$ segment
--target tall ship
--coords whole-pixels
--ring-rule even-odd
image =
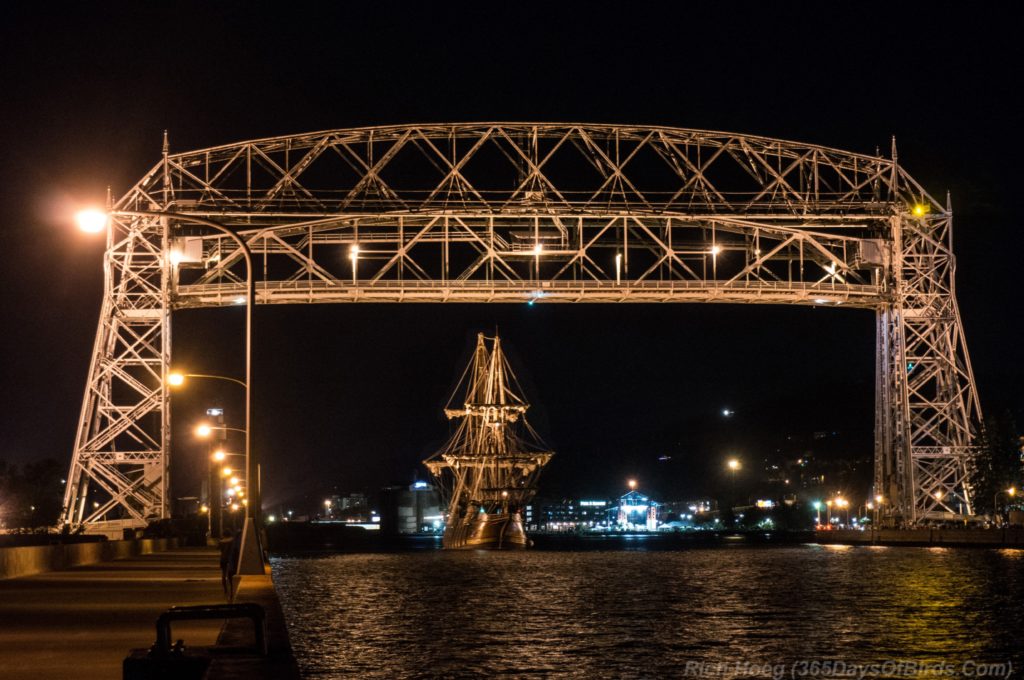
[[[553,455],[524,417],[529,406],[502,350],[499,337],[488,338],[480,332],[472,358],[444,411],[448,419],[459,421],[455,431],[444,447],[423,462],[437,480],[447,505],[446,527],[442,547],[452,549],[481,548],[514,549],[528,546],[523,520],[524,507],[536,493],[539,475]]]

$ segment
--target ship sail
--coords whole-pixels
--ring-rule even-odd
[[[503,548],[526,547],[527,541],[522,520],[523,509],[535,493],[540,472],[553,455],[527,421],[525,415],[529,406],[502,350],[499,337],[488,338],[480,332],[472,359],[445,410],[446,417],[459,420],[455,431],[444,447],[424,462],[438,482],[447,502],[447,521],[443,544],[447,548],[469,548],[488,547]],[[456,396],[462,394],[461,401],[456,404]]]

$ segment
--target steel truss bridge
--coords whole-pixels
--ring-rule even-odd
[[[876,315],[875,493],[884,495],[883,516],[888,523],[914,524],[973,515],[969,477],[981,413],[955,296],[951,206],[936,201],[898,165],[894,146],[889,158],[764,137],[677,128],[579,124],[471,123],[341,129],[256,140],[176,154],[168,152],[112,209],[166,212],[215,220],[240,234],[253,252],[257,304],[450,302],[627,303],[703,302],[808,305],[873,309]],[[63,523],[97,531],[169,516],[170,403],[166,380],[171,359],[171,311],[245,303],[245,270],[241,250],[230,240],[166,215],[112,218],[104,260],[105,290],[64,503]],[[99,507],[85,503],[90,484],[99,488]]]

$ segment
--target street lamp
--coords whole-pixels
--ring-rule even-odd
[[[219,222],[204,218],[170,211],[98,210],[81,210],[76,217],[80,229],[89,233],[99,233],[109,229],[111,217],[148,218],[160,218],[163,222],[166,236],[173,228],[172,220],[200,225],[226,235],[237,245],[243,256],[246,269],[246,283],[247,293],[245,297],[246,312],[245,329],[245,375],[244,384],[246,393],[245,416],[245,453],[248,480],[258,479],[258,461],[252,445],[252,338],[253,314],[256,292],[252,254],[247,242],[236,233]],[[259,489],[255,487],[254,502],[247,507],[243,535],[243,543],[240,547],[237,574],[264,574],[262,551],[257,534],[259,520],[260,497]],[[254,541],[253,547],[247,544]]]
[[[817,515],[816,520],[816,525],[820,527],[820,516],[821,502],[816,500],[812,504],[815,510]]]
[[[628,486],[631,490],[635,490],[637,487],[637,482],[635,479],[632,479],[628,480]]]
[[[357,264],[360,251],[358,244],[353,244],[350,248],[349,255],[352,265],[352,275],[353,285],[357,284]]]
[[[214,379],[232,382],[245,388],[247,383],[235,378],[224,376],[208,374],[188,373],[183,373],[175,371],[168,374],[167,379],[167,384],[173,387],[178,387],[183,385],[187,378]]]
[[[1006,491],[1000,490],[996,491],[994,495],[993,511],[994,519],[998,514],[998,496],[1001,494],[1005,494],[1007,498],[1014,497],[1016,493],[1016,488],[1012,486],[1005,490]],[[1007,499],[1007,505],[1009,502]]]
[[[739,460],[735,458],[730,458],[727,462],[727,466],[730,472],[731,478],[731,489],[734,496],[735,496],[735,480],[736,472],[741,468],[741,464]]]

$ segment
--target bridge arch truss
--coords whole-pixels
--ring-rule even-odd
[[[951,208],[931,197],[892,157],[887,158],[762,137],[678,128],[583,124],[471,123],[343,129],[248,141],[178,154],[168,153],[112,207],[116,210],[165,212],[214,220],[242,234],[255,259],[257,304],[392,302],[582,303],[684,302],[810,305],[872,309],[876,314],[875,492],[884,496],[883,512],[889,523],[911,524],[973,515],[970,470],[981,414],[955,295]],[[171,310],[236,305],[246,294],[243,256],[232,240],[203,232],[171,216],[114,217],[107,234],[104,296],[65,496],[62,523],[100,530],[169,516],[170,402],[165,380],[171,363]],[[91,484],[103,498],[95,508],[85,502]]]

